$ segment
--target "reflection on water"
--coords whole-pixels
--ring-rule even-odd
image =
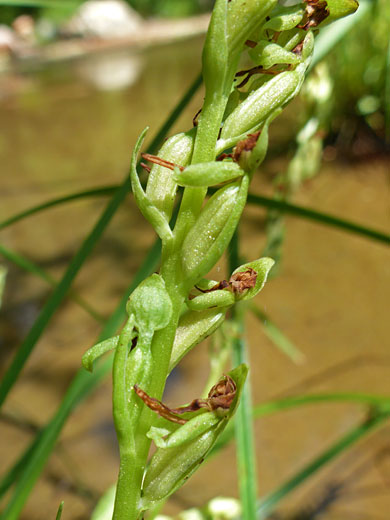
[[[199,71],[201,42],[196,40],[139,54],[122,53],[115,58],[128,60],[116,82],[134,81],[126,87],[103,92],[95,71],[92,87],[91,70],[114,64],[113,59],[79,61],[8,79],[8,94],[0,98],[0,158],[3,165],[1,219],[49,198],[92,187],[121,182],[128,169],[130,153],[139,132],[148,124],[155,131]],[[386,281],[390,274],[387,252],[384,246],[297,218],[289,218],[283,265],[279,276],[274,278],[257,299],[266,312],[301,349],[308,361],[298,368],[273,347],[252,315],[248,319],[254,401],[259,402],[290,392],[355,391],[385,394],[390,391]],[[65,518],[86,519],[94,498],[116,479],[117,453],[111,418],[110,378],[75,412],[62,434],[60,445],[36,487],[22,517],[27,520],[42,519],[42,503],[48,517],[54,517],[60,499],[65,499]],[[82,353],[93,343],[101,327],[71,299],[66,300],[36,348],[6,406],[1,428],[3,466],[10,464],[31,438],[33,429],[49,420],[79,364]],[[260,494],[268,493],[365,416],[360,408],[347,405],[321,405],[278,413],[256,423]],[[110,225],[73,285],[76,291],[102,315],[110,315],[155,236],[129,197]],[[352,166],[326,163],[319,176],[301,188],[295,202],[385,230],[388,199],[386,176],[388,164],[373,162]],[[39,264],[57,279],[99,216],[107,200],[91,199],[65,205],[27,219],[1,232],[3,242]],[[28,328],[50,290],[45,283],[10,266],[4,298],[2,358],[9,358]],[[167,506],[172,513],[189,506],[203,504],[214,495],[237,495],[234,447],[228,449],[200,470]],[[206,346],[201,345],[186,359],[168,391],[167,401],[179,405],[199,395],[207,376]],[[366,472],[363,484],[376,486],[377,491],[331,507],[344,511],[386,512],[390,504],[383,481],[375,469]],[[259,254],[264,244],[264,210],[247,207],[241,232],[243,254],[249,259]],[[355,462],[372,456],[388,442],[384,428],[352,452]],[[199,93],[174,129],[187,129],[202,101]],[[268,177],[285,166],[283,158],[270,161],[263,167]],[[285,505],[297,511],[306,499],[305,488]],[[254,181],[254,192],[269,192],[269,181],[259,175]],[[322,477],[331,482],[342,472],[337,465]],[[115,73],[103,74],[104,88],[112,86]],[[351,468],[351,456],[346,456],[343,469]],[[172,384],[181,386],[179,403]],[[286,119],[275,122],[286,132]],[[325,370],[323,377],[308,379]],[[324,490],[316,479],[316,491]],[[326,518],[336,518],[329,509]]]

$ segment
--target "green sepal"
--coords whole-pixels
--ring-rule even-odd
[[[136,202],[143,216],[150,222],[161,239],[166,240],[172,237],[172,232],[169,226],[168,218],[151,202],[145,193],[140,182],[137,171],[137,158],[146,134],[148,130],[147,126],[138,138],[132,156],[130,172],[130,176],[132,189]]]
[[[87,350],[82,357],[82,365],[87,371],[92,372],[93,370],[93,363],[97,358],[101,356],[105,353],[116,348],[119,339],[119,335],[117,335],[96,344]]]
[[[318,26],[323,27],[331,23],[338,19],[348,16],[354,13],[358,9],[359,5],[358,0],[327,0],[327,7],[329,11],[329,16]]]
[[[221,325],[225,318],[227,308],[213,308],[202,311],[188,311],[181,316],[176,332],[174,343],[172,349],[169,367],[169,372],[179,363],[182,358],[204,339],[209,336]]]
[[[249,367],[243,364],[228,373],[235,383],[237,388],[235,397],[229,409],[223,416],[215,415],[215,412],[204,412],[203,410],[184,425],[175,428],[173,434],[175,441],[173,447],[161,447],[157,449],[150,462],[144,478],[141,505],[142,510],[148,509],[166,498],[182,486],[186,481],[198,468],[204,460],[226,426],[236,411]],[[169,437],[164,441],[159,433],[152,430],[151,434],[161,439],[161,443],[169,446]],[[202,428],[202,414],[204,422],[211,422],[206,429]]]
[[[238,164],[232,161],[212,161],[214,162],[198,163],[186,167],[182,172],[177,168],[175,168],[173,176],[175,182],[181,186],[190,187],[207,187],[231,181],[239,177],[242,177],[245,173]]]
[[[231,183],[219,189],[207,202],[194,225],[190,230],[183,243],[182,254],[182,265],[184,273],[191,285],[204,276],[220,258],[231,239],[245,204],[248,190],[249,179],[246,174],[240,182]]]
[[[262,27],[263,34],[266,30],[272,30],[276,32],[280,32],[292,29],[298,25],[302,19],[304,14],[304,10],[302,7],[302,3],[298,5],[289,7],[281,7],[279,6],[271,13],[270,18]]]
[[[160,275],[154,273],[143,281],[132,293],[126,305],[126,310],[129,315],[134,315],[135,320],[135,324],[139,331],[139,335],[152,336],[155,330],[159,330],[167,326],[172,314],[172,302],[166,289],[164,281]]]
[[[177,185],[170,169],[158,164],[153,164],[150,171],[146,188],[146,195],[148,199],[164,216],[169,221],[171,217],[177,190]],[[190,161],[193,149],[194,139],[196,129],[194,128],[187,132],[174,135],[165,141],[158,154],[158,157],[182,166],[186,166]]]
[[[233,273],[233,275],[237,273],[246,271],[250,268],[256,271],[257,275],[256,282],[254,287],[247,290],[240,295],[236,295],[236,299],[241,301],[250,299],[257,295],[263,287],[266,281],[268,274],[275,262],[272,258],[264,257],[259,259],[242,265],[236,269]]]
[[[299,64],[302,60],[300,56],[292,52],[286,50],[278,44],[262,40],[253,48],[248,51],[250,58],[254,61],[255,65],[264,67],[264,69],[268,69],[277,64],[291,64],[295,65]]]
[[[230,290],[226,289],[221,289],[198,295],[192,299],[187,301],[188,308],[195,311],[201,311],[210,308],[218,307],[217,308],[230,306],[234,304],[235,300],[234,296]]]

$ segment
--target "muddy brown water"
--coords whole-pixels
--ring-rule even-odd
[[[174,46],[165,46],[137,54],[122,52],[99,64],[99,57],[1,78],[2,94],[0,101],[1,219],[51,198],[84,189],[121,182],[128,168],[130,153],[139,132],[148,124],[154,132],[198,73],[202,41],[193,40]],[[256,300],[305,356],[305,363],[296,366],[267,339],[261,324],[249,315],[247,321],[254,403],[260,403],[281,395],[344,391],[386,394],[390,393],[389,296],[390,256],[384,245],[297,217],[286,217],[287,229],[282,267]],[[54,518],[59,501],[65,500],[64,519],[87,519],[96,498],[116,479],[118,456],[111,416],[111,384],[108,376],[95,392],[78,407],[65,426],[59,443],[20,517],[24,520]],[[0,449],[1,472],[7,468],[32,438],[33,431],[51,417],[80,363],[81,355],[99,334],[100,326],[72,300],[66,299],[49,325],[6,403],[0,423],[1,438]],[[389,425],[384,425],[282,502],[281,518],[319,506],[333,484],[341,490],[321,514],[328,519],[388,518],[390,503],[390,462]],[[255,421],[259,496],[270,492],[366,417],[367,410],[353,404],[320,404],[282,412]],[[106,318],[110,315],[153,241],[153,233],[128,196],[74,283],[74,289]],[[293,201],[384,231],[389,231],[389,163],[383,158],[352,165],[339,162],[324,163],[318,176],[300,189]],[[69,203],[29,218],[2,231],[2,243],[29,258],[58,278],[105,206],[107,199],[97,198]],[[7,263],[9,271],[1,319],[1,364],[5,368],[51,291],[47,284]],[[203,505],[214,496],[238,496],[234,446],[229,447],[196,473],[166,506],[167,513],[176,513],[184,508]],[[165,393],[170,403],[179,405],[199,395],[207,378],[207,344],[201,344],[183,361]],[[265,242],[263,208],[246,208],[241,233],[243,254],[247,259],[259,255]],[[285,156],[268,162],[254,181],[253,192],[270,193],[270,177],[285,167]],[[187,129],[202,100],[199,92],[173,130]],[[133,81],[131,85],[110,91],[97,89],[98,74],[120,82]],[[274,139],[286,130],[287,117],[275,123]],[[223,260],[215,274],[219,276],[224,268]],[[106,65],[117,61],[119,70]]]

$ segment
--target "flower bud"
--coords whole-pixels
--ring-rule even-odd
[[[157,274],[153,274],[147,278],[134,290],[129,299],[126,306],[126,310],[129,315],[134,315],[135,320],[135,324],[141,334],[152,335],[154,331],[164,328],[168,325],[172,312],[172,304],[164,283],[162,277]]]

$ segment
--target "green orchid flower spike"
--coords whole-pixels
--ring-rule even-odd
[[[161,269],[142,282],[131,295],[126,307],[128,318],[118,334],[90,348],[83,356],[83,367],[92,371],[95,360],[108,351],[114,350],[113,375],[113,412],[120,453],[119,480],[98,507],[92,519],[140,520],[147,510],[158,505],[178,489],[196,470],[207,456],[236,411],[248,369],[244,364],[234,368],[215,385],[206,399],[198,399],[183,407],[172,410],[161,402],[167,376],[185,355],[220,327],[230,309],[255,296],[263,287],[275,260],[267,257],[248,262],[235,269],[228,280],[214,281],[207,278],[209,271],[217,265],[229,244],[244,210],[251,180],[264,159],[268,148],[269,126],[301,89],[313,54],[316,34],[325,24],[355,11],[358,5],[356,0],[303,0],[290,7],[282,0],[216,0],[202,56],[205,97],[196,126],[188,131],[169,137],[156,155],[141,153],[147,129],[142,132],[132,153],[130,177],[133,197],[140,210],[162,241]],[[141,154],[147,175],[146,189],[140,181],[137,160]],[[252,68],[240,70],[243,55],[252,60]],[[149,452],[152,441],[157,449],[150,459]],[[176,206],[177,213],[176,223],[171,220]],[[316,147],[313,134],[312,151]]]

